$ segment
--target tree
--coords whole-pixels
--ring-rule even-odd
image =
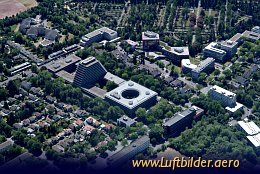
[[[14,96],[14,95],[19,93],[19,89],[17,84],[12,80],[11,79],[8,83],[6,88],[8,89],[9,93],[10,96]]]
[[[146,122],[146,110],[143,108],[138,108],[136,112],[135,113],[138,119],[140,119],[140,121],[145,122]]]
[[[198,82],[202,84],[205,83],[206,77],[207,79],[207,74],[203,72],[199,75]]]
[[[226,77],[227,79],[231,79],[232,75],[232,72],[228,69],[227,69],[223,71],[223,73]]]
[[[156,143],[156,144],[161,142],[162,141],[162,137],[164,132],[164,130],[160,124],[156,124],[152,126],[150,131],[149,134],[150,139],[154,139],[153,138],[157,141],[153,142]]]
[[[107,81],[106,86],[107,91],[110,91],[116,88],[117,86],[117,84],[112,81]]]
[[[128,143],[127,139],[123,139],[121,142],[122,146],[124,146],[124,147],[128,145]]]
[[[216,69],[217,70],[214,70],[213,74],[216,76],[220,74],[220,70]]]

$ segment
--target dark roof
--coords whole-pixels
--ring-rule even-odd
[[[56,41],[54,40],[56,39],[58,35],[58,31],[56,30],[51,30],[47,32],[45,36],[45,39],[52,41]]]
[[[26,90],[30,90],[32,85],[31,84],[31,83],[26,81],[22,81],[21,83],[21,87]]]
[[[173,81],[169,84],[174,87],[181,86],[183,85],[183,82],[177,79]]]
[[[23,29],[29,28],[32,21],[32,18],[27,18],[23,20],[20,25],[20,28]]]
[[[29,35],[33,35],[37,36],[38,34],[38,27],[30,27],[32,28],[28,29],[26,34]]]
[[[247,69],[243,75],[243,77],[247,79],[250,78],[251,74],[252,74],[252,70],[251,69]]]
[[[173,77],[168,77],[163,80],[167,83],[170,83],[174,80]]]
[[[240,83],[239,84],[243,85],[247,82],[247,78],[246,80],[245,78],[241,76],[237,76],[236,78],[236,82]]]
[[[185,110],[180,113],[175,114],[174,116],[167,120],[163,123],[163,126],[171,126],[178,122],[187,116],[188,116],[193,113],[194,113],[193,116],[197,113],[196,112],[194,108],[192,107],[190,108]]]

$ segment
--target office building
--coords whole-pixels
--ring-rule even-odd
[[[226,51],[220,49],[220,45],[218,43],[214,42],[211,43],[203,49],[204,58],[205,57],[211,57],[215,59],[216,61],[220,62],[224,62],[226,59],[226,55],[227,55]]]
[[[76,62],[77,64],[80,60],[81,62],[81,58],[75,55],[70,55],[65,58],[61,58],[55,61],[50,62],[44,65],[50,72],[55,73],[56,73],[62,70],[69,72],[73,72],[76,68]]]
[[[231,114],[235,113],[236,111],[241,110],[243,109],[243,105],[237,102],[236,101],[236,94],[234,94],[234,93],[224,89],[218,86],[214,85],[214,86],[210,88],[209,93],[210,97],[215,100],[221,101],[225,107],[226,110]]]
[[[0,144],[0,153],[3,152],[13,145],[13,142],[9,140],[6,141]]]
[[[136,123],[137,122],[133,119],[125,115],[117,119],[117,123],[119,126],[126,127],[130,127],[135,125]]]
[[[257,26],[253,27],[251,31],[256,33],[260,34],[260,26]]]
[[[148,31],[144,32],[142,32],[142,37],[143,49],[146,50],[154,50],[158,48],[160,39],[159,38],[159,34],[154,32]]]
[[[232,57],[236,54],[238,46],[238,42],[236,42],[229,40],[225,40],[227,41],[222,41],[220,45],[221,49],[225,51],[226,51],[228,57]]]
[[[243,39],[242,38],[242,34],[240,33],[235,34],[232,38],[228,39],[233,42],[238,42],[238,46],[239,45],[242,43]]]
[[[212,72],[214,70],[214,66],[215,60],[214,58],[207,58],[201,62],[200,63],[196,68],[191,71],[192,73],[192,78],[195,82],[196,81],[201,73],[204,72],[208,74]]]
[[[188,73],[192,73],[190,72],[198,66],[196,65],[191,63],[189,59],[182,59],[181,64],[182,72],[186,74]]]
[[[125,164],[131,159],[139,153],[140,153],[146,150],[150,145],[150,141],[149,137],[145,135],[138,139],[133,142],[127,146],[125,147],[120,151],[116,153],[107,159],[107,163],[109,167],[113,168],[116,167],[120,167],[120,165],[124,165]]]
[[[260,34],[258,33],[257,33],[250,31],[247,30],[243,32],[242,35],[244,39],[251,42],[255,42],[260,39]]]
[[[107,101],[113,105],[119,106],[122,110],[124,110],[126,114],[130,116],[134,116],[135,115],[135,111],[140,107],[144,108],[148,108],[155,104],[156,103],[157,93],[147,88],[132,81],[129,81],[122,84],[118,87],[111,91],[107,93],[106,92],[105,98]]]
[[[164,55],[173,62],[179,64],[180,64],[182,59],[188,59],[189,57],[189,51],[188,47],[171,47],[167,46],[169,47],[165,47],[161,49],[161,50],[163,54]]]
[[[11,75],[12,76],[18,73],[30,68],[31,66],[32,65],[28,62],[24,62],[26,63],[23,63],[14,67],[9,70],[9,71]]]
[[[94,57],[90,57],[86,59],[81,61],[78,66],[76,72],[73,84],[78,87],[82,87],[87,88],[92,86],[97,82],[102,79],[103,79],[107,72],[107,71],[101,63]]]
[[[102,28],[95,30],[85,35],[81,38],[80,45],[84,47],[88,46],[95,42],[99,42],[103,40],[109,40],[109,41],[114,39],[118,37],[117,32],[113,30],[106,27],[102,27]]]
[[[260,147],[260,133],[257,134],[252,136],[247,136],[247,138],[251,144],[255,149],[259,149]]]
[[[195,108],[191,107],[190,108],[180,113],[177,113],[172,117],[168,119],[166,119],[162,125],[163,126],[165,135],[170,136],[176,136],[188,126],[192,123],[193,117],[197,116],[196,115],[196,111]]]
[[[255,135],[259,133],[260,133],[260,128],[252,121],[248,122],[242,121],[238,121],[238,125],[237,123],[239,129],[248,135],[253,136],[251,135]]]

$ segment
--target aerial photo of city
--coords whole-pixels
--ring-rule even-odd
[[[63,173],[114,173],[161,173],[212,173],[224,170],[224,173],[260,173],[260,0],[255,0],[0,0],[0,173]]]

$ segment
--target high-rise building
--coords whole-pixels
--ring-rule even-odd
[[[73,82],[74,85],[78,87],[90,87],[100,80],[103,79],[107,72],[107,71],[101,63],[94,57],[90,57],[86,59],[81,61],[78,65],[75,76]]]

